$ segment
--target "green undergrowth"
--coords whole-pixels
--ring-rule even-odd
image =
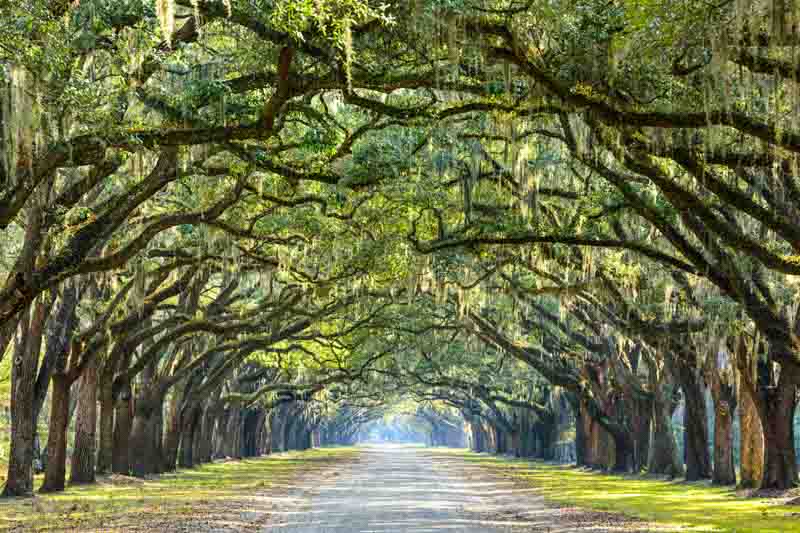
[[[472,463],[496,470],[527,483],[536,488],[538,493],[553,502],[604,511],[616,512],[645,520],[674,531],[769,532],[800,532],[800,507],[780,505],[782,500],[748,498],[738,495],[734,489],[713,487],[707,484],[660,480],[641,476],[624,476],[608,475],[568,466],[491,456],[460,450],[443,453],[455,453]]]
[[[354,459],[359,452],[353,448],[325,448],[299,452],[282,453],[259,458],[214,463],[144,480],[118,476],[103,478],[93,485],[70,487],[63,493],[0,501],[0,531],[66,531],[87,530],[109,532],[119,531],[146,530],[148,524],[180,523],[182,519],[197,518],[235,498],[246,498],[260,492],[280,493],[299,472],[317,469]]]

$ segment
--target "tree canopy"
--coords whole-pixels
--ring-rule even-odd
[[[405,435],[427,427],[433,442],[455,442],[465,420],[474,448],[554,456],[622,471],[641,470],[734,484],[733,421],[741,434],[741,484],[785,489],[798,483],[793,421],[800,382],[800,179],[799,6],[787,0],[662,1],[536,0],[25,0],[0,3],[2,162],[0,166],[0,363],[11,367],[11,457],[5,495],[31,492],[37,420],[47,400],[50,412],[45,489],[64,488],[70,396],[78,394],[71,478],[80,483],[110,470],[143,475],[208,461],[216,454],[259,453],[269,431],[277,448],[349,441],[372,422],[400,412]],[[684,411],[685,444],[674,439],[672,418],[679,403]],[[705,391],[714,404],[712,452]]]

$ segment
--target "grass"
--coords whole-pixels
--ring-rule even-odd
[[[169,524],[179,523],[185,519],[195,520],[212,510],[228,507],[235,500],[248,500],[258,492],[278,492],[301,471],[307,471],[354,459],[358,452],[353,448],[326,448],[306,451],[277,454],[261,458],[207,464],[197,469],[184,470],[147,480],[136,480],[115,476],[93,485],[67,488],[65,492],[53,495],[38,495],[34,498],[9,500],[0,500],[0,531],[56,531],[99,530],[104,532],[142,530],[155,531],[169,529]]]
[[[739,497],[733,489],[713,487],[707,484],[660,480],[638,476],[616,476],[587,471],[573,467],[484,455],[461,450],[442,453],[456,453],[468,461],[495,470],[535,487],[542,496],[553,502],[603,511],[618,512],[677,531],[754,532],[800,532],[800,508],[781,505],[776,500]]]

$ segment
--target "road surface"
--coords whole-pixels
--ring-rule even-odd
[[[496,476],[455,456],[433,452],[424,448],[384,445],[365,446],[359,460],[303,480],[273,511],[268,525],[260,531],[279,533],[347,533],[411,532],[418,533],[540,531],[585,532],[650,530],[617,516],[569,509],[558,509],[548,504],[531,489],[522,487],[519,483]]]

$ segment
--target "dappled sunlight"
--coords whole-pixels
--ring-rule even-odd
[[[605,511],[626,513],[663,525],[669,530],[694,531],[779,532],[800,531],[800,526],[797,522],[797,508],[776,504],[774,500],[738,497],[734,489],[709,486],[700,484],[627,476],[612,476],[586,470],[544,463],[493,457],[465,452],[458,454],[447,452],[445,456],[459,455],[474,465],[507,475],[534,487],[537,493],[552,501]]]
[[[363,448],[361,459],[339,471],[336,477],[316,476],[298,484],[295,493],[275,510],[268,531],[293,533],[346,532],[448,531],[471,532],[552,530],[563,525],[563,531],[643,531],[640,527],[618,517],[599,517],[566,513],[547,504],[537,493],[510,480],[487,474],[486,470],[467,462],[461,457],[445,450],[442,454],[426,449],[391,446],[373,446]]]
[[[127,531],[132,523],[139,527],[154,523],[152,531],[167,531],[176,521],[189,524],[194,520],[203,520],[210,523],[224,523],[226,527],[236,528],[239,523],[265,521],[274,507],[296,503],[298,499],[285,493],[295,485],[294,479],[334,463],[342,464],[356,457],[358,452],[351,448],[316,449],[302,453],[277,454],[257,459],[218,462],[145,480],[116,476],[102,478],[94,485],[68,487],[64,493],[41,495],[25,500],[0,500],[0,530],[11,529],[22,531],[75,531],[79,527],[104,531]]]

